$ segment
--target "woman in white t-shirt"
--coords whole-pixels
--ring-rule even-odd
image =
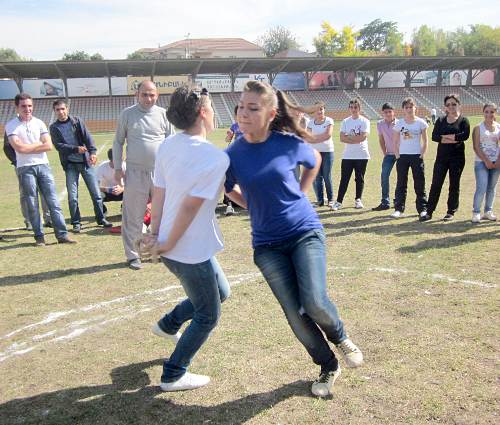
[[[163,366],[161,385],[162,391],[174,391],[198,388],[210,382],[210,377],[187,372],[188,365],[216,325],[221,313],[221,304],[229,295],[229,285],[214,255],[223,249],[222,237],[215,215],[215,209],[221,192],[226,170],[229,165],[229,158],[225,153],[211,144],[205,137],[214,129],[214,111],[207,91],[195,92],[184,86],[176,89],[172,96],[167,113],[168,120],[183,132],[168,137],[161,145],[156,156],[151,226],[152,236],[143,242],[152,251],[160,255],[164,264],[180,281],[188,297],[162,318],[153,328],[154,334],[177,342],[175,349]],[[186,321],[191,321],[182,335],[178,331]]]
[[[325,106],[323,102],[316,102],[315,105],[319,108],[307,125],[307,130],[313,135],[308,142],[311,143],[313,148],[318,151],[321,156],[321,165],[314,183],[314,189],[318,206],[325,206],[324,197],[323,185],[325,186],[327,198],[327,205],[331,207],[333,204],[333,194],[331,172],[334,159],[334,147],[332,137],[334,123],[332,118],[325,116]]]
[[[336,202],[331,207],[332,210],[337,210],[341,208],[353,170],[355,174],[356,191],[354,207],[358,209],[364,208],[361,200],[364,186],[364,177],[368,161],[370,157],[367,138],[370,131],[370,121],[360,114],[361,110],[361,104],[358,99],[354,99],[349,102],[349,108],[351,116],[343,120],[340,131],[340,141],[345,144],[345,147],[341,164],[341,178]]]
[[[395,143],[395,154],[397,161],[396,165],[397,175],[397,181],[395,197],[395,210],[390,217],[397,218],[401,217],[405,209],[409,169],[411,168],[416,196],[416,208],[422,221],[426,219],[427,199],[425,188],[424,156],[427,149],[428,141],[427,131],[428,125],[423,119],[416,116],[416,103],[414,99],[410,98],[405,98],[402,103],[402,107],[404,111],[404,117],[396,122],[393,133],[393,140]]]
[[[492,210],[496,192],[496,188],[500,173],[500,124],[496,122],[495,115],[498,107],[493,103],[488,103],[483,106],[484,121],[473,129],[472,137],[474,150],[476,155],[474,168],[476,180],[476,190],[474,196],[472,222],[477,223],[483,218],[492,221],[496,221],[497,219]],[[484,214],[481,218],[481,206],[484,198],[485,201]]]

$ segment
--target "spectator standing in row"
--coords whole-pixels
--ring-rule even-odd
[[[81,233],[81,216],[78,201],[78,191],[80,174],[83,179],[93,202],[95,218],[97,224],[106,228],[112,227],[111,223],[104,217],[103,203],[95,172],[95,166],[97,159],[96,154],[97,150],[93,139],[85,124],[79,117],[69,115],[69,110],[64,100],[60,99],[53,102],[53,109],[57,118],[49,127],[54,146],[59,153],[60,161],[66,177],[66,186],[68,194],[68,204],[74,233]]]

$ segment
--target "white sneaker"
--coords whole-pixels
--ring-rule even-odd
[[[473,222],[471,223],[480,223],[481,219],[481,217],[480,213],[473,213],[471,221]]]
[[[160,386],[161,390],[166,392],[175,391],[191,390],[207,385],[210,381],[210,377],[186,372],[181,378],[176,381],[167,383],[161,383]]]
[[[331,209],[333,209],[334,206],[336,202],[332,201],[328,202],[327,206]]]
[[[341,374],[341,369],[339,365],[335,371],[324,372],[320,373],[319,378],[312,384],[311,391],[314,395],[321,397],[325,397],[332,394],[332,388],[334,384],[337,379]]]
[[[152,327],[151,332],[157,336],[170,340],[176,344],[179,340],[182,334],[179,331],[175,334],[169,334],[165,332],[159,327],[158,323],[155,323]]]
[[[494,215],[492,211],[488,211],[483,214],[482,218],[491,221],[497,221],[497,216]]]
[[[397,210],[393,212],[390,216],[390,217],[395,218],[399,218],[404,214],[400,211]]]
[[[342,208],[342,204],[338,202],[334,202],[332,206],[331,207],[330,206],[331,210],[336,211]]]
[[[341,352],[348,367],[354,368],[363,365],[363,355],[359,348],[348,338],[343,341],[340,344],[336,345],[337,349]]]
[[[235,214],[235,212],[234,208],[230,205],[229,204],[226,208],[225,214],[226,216],[230,216]]]
[[[362,203],[361,199],[357,198],[359,199],[355,199],[355,201],[354,208],[357,209],[363,209],[364,207],[363,203]]]

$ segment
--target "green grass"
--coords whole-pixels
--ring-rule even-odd
[[[0,363],[0,424],[344,424],[405,423],[492,424],[498,422],[499,329],[498,324],[498,223],[470,224],[472,198],[475,186],[472,147],[468,141],[466,166],[462,179],[461,206],[454,222],[444,223],[438,220],[446,211],[446,184],[433,222],[418,223],[410,188],[407,217],[393,222],[386,213],[354,210],[354,186],[351,182],[343,209],[335,213],[325,209],[318,210],[328,236],[328,281],[330,296],[336,301],[349,334],[365,353],[366,366],[355,370],[344,368],[331,399],[320,400],[310,396],[309,388],[318,371],[292,333],[274,297],[253,264],[248,215],[219,218],[227,248],[218,257],[233,286],[218,327],[192,363],[191,371],[210,375],[213,383],[197,391],[169,394],[159,392],[162,359],[170,354],[173,346],[151,335],[148,328],[184,294],[173,276],[159,263],[134,273],[125,267],[121,238],[94,225],[90,200],[83,185],[80,192],[84,229],[75,246],[57,245],[53,234],[48,235],[49,246],[35,249],[31,234],[21,229],[17,182],[14,171],[3,155],[0,160],[0,229],[9,229],[0,243],[0,349],[0,358],[18,352]],[[369,162],[363,199],[366,208],[379,204],[381,159],[374,127],[369,141],[373,160]],[[50,154],[58,191],[64,189],[64,175],[54,152]],[[333,176],[335,191],[338,187],[342,146],[337,141]],[[112,134],[95,135],[98,146],[104,146],[100,160],[111,145]],[[430,185],[435,146],[434,142],[426,159],[427,189]],[[212,139],[222,148],[225,131],[217,130]],[[120,222],[119,205],[111,206],[111,221]],[[66,198],[61,205],[68,218]],[[390,185],[394,191],[395,172]]]

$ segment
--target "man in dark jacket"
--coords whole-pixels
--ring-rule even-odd
[[[50,132],[53,143],[59,154],[61,163],[66,175],[66,183],[71,221],[73,232],[77,233],[81,232],[81,217],[78,202],[78,190],[79,176],[82,175],[92,200],[97,224],[106,227],[112,227],[111,223],[106,220],[103,210],[103,203],[94,168],[97,159],[96,154],[97,149],[90,133],[81,119],[69,115],[68,108],[64,100],[56,100],[52,105],[57,118],[55,122],[50,125]]]

